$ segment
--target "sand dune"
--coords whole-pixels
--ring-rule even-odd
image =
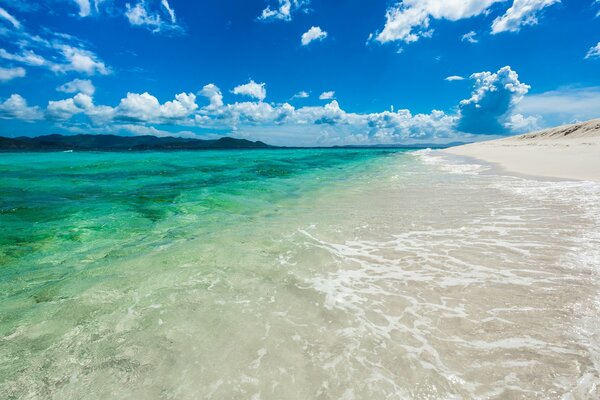
[[[507,138],[455,147],[445,150],[449,154],[471,157],[496,164],[506,171],[521,174],[566,179],[600,181],[600,119],[595,119],[587,122],[563,126]]]

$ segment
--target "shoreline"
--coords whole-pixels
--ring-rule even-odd
[[[497,169],[512,174],[542,178],[550,178],[564,180],[591,181],[600,182],[600,120],[594,120],[585,123],[565,126],[523,135],[485,142],[475,143],[441,150],[443,153],[480,160],[493,165]]]

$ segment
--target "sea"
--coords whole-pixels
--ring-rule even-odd
[[[600,399],[600,183],[511,176],[489,165],[428,150],[376,149],[302,149],[253,151],[0,153],[0,399],[341,399],[566,399]]]

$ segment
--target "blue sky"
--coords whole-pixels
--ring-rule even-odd
[[[134,135],[146,134],[212,138],[220,136],[243,137],[283,145],[316,145],[444,142],[487,139],[577,121],[600,117],[600,1],[590,0],[339,0],[128,0],[0,0],[0,135],[9,136],[80,133]]]

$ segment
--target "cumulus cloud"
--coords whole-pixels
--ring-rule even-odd
[[[181,119],[187,117],[195,111],[198,107],[196,103],[196,96],[192,93],[182,93],[175,96],[175,100],[167,102],[161,105],[157,98],[146,92],[142,94],[132,93],[128,93],[126,98],[122,99],[115,110],[115,117],[124,120],[146,122],[158,122],[166,120]]]
[[[287,103],[279,107],[275,107],[270,104],[261,101],[259,102],[243,102],[227,105],[220,113],[220,117],[231,126],[237,128],[238,125],[246,123],[251,124],[256,124],[281,123],[285,118],[291,106]]]
[[[52,69],[57,72],[67,72],[71,71],[78,72],[88,75],[93,75],[97,74],[106,75],[110,74],[111,70],[105,65],[105,63],[98,59],[96,55],[90,51],[64,44],[57,47],[62,53],[67,63],[65,64],[53,64]]]
[[[513,5],[507,10],[505,14],[495,19],[492,25],[492,34],[497,34],[503,32],[518,32],[522,26],[530,25],[534,25],[538,23],[538,14],[544,9],[555,4],[560,3],[560,0],[514,0]]]
[[[160,108],[160,117],[167,119],[173,119],[175,120],[187,117],[193,113],[198,107],[196,103],[196,95],[192,93],[180,93],[175,96],[175,100],[169,101],[163,104]]]
[[[90,130],[128,125],[145,132],[155,124],[165,123],[210,129],[231,129],[238,135],[243,135],[277,144],[324,145],[350,143],[360,144],[397,142],[403,140],[417,141],[448,138],[453,135],[453,127],[456,117],[435,110],[430,114],[412,114],[407,110],[367,114],[347,113],[335,99],[322,106],[301,107],[297,109],[288,103],[274,105],[260,101],[220,104],[217,100],[211,105],[198,109],[191,94],[179,94],[174,101],[162,104],[149,93],[138,94],[130,93],[115,108],[94,105],[91,98],[80,93],[75,98],[51,102],[46,109],[47,117],[65,124],[67,119],[77,115],[86,115],[98,125]],[[205,95],[209,98],[219,91],[216,87],[208,85]],[[290,136],[292,132],[300,133],[297,137]]]
[[[335,98],[335,92],[333,91],[328,91],[321,93],[321,95],[319,97],[320,100],[330,100]]]
[[[43,118],[43,114],[39,108],[40,107],[30,107],[25,99],[18,94],[14,94],[0,104],[0,118],[5,119],[17,119],[29,122],[41,119]]]
[[[540,121],[541,123],[541,118],[534,116],[525,116],[519,113],[510,115],[510,116],[505,124],[506,127],[509,128],[512,133],[525,133],[540,130],[541,128]]]
[[[223,100],[223,96],[221,90],[215,85],[211,83],[204,86],[202,90],[198,93],[207,98],[210,104],[207,107],[211,109],[219,109],[224,105]]]
[[[479,42],[479,41],[476,36],[477,36],[477,33],[475,31],[471,31],[465,34],[461,37],[461,41],[470,43],[474,44]]]
[[[328,35],[328,33],[324,31],[319,27],[315,26],[312,26],[308,31],[303,34],[302,33],[301,42],[303,46],[306,46],[312,42],[315,41],[319,40],[320,41],[325,39]]]
[[[95,93],[95,88],[92,82],[88,80],[75,79],[62,85],[57,87],[57,91],[67,93],[82,93],[91,96]]]
[[[262,102],[248,102],[226,105],[219,115],[218,123],[232,126],[236,134],[256,140],[264,140],[274,144],[315,145],[393,143],[405,140],[414,141],[445,139],[454,135],[453,126],[457,117],[447,115],[440,111],[434,111],[430,114],[420,114],[414,115],[407,110],[400,110],[396,112],[385,111],[381,113],[363,114],[349,113],[343,110],[337,101],[333,100],[323,106],[310,106],[297,109],[287,103],[277,106]],[[215,119],[208,118],[197,118],[197,124],[204,127],[214,127]]]
[[[93,107],[93,103],[92,98],[88,95],[79,93],[73,98],[56,101],[49,101],[46,111],[49,118],[57,120],[67,120],[78,114],[83,113],[84,111]]]
[[[599,43],[590,48],[585,57],[585,59],[595,59],[600,58],[600,42],[598,42]]]
[[[262,101],[266,98],[266,92],[265,83],[257,83],[252,80],[246,84],[240,85],[234,88],[232,92],[237,95],[243,95],[255,98]]]
[[[445,80],[450,82],[455,81],[461,81],[465,79],[464,77],[456,75],[452,75],[454,76],[449,76],[445,78]]]
[[[16,78],[26,77],[26,71],[25,69],[20,67],[10,68],[6,68],[0,67],[0,82],[6,82]]]
[[[8,22],[16,29],[20,29],[21,25],[19,21],[13,16],[4,9],[5,8],[0,7],[0,17]]]
[[[538,114],[539,110],[551,108],[560,109],[573,102],[575,108],[584,108],[591,113],[598,113],[598,90],[588,95],[589,101],[577,103],[571,99],[581,98],[581,94],[534,96],[536,107],[525,96],[530,87],[519,81],[518,75],[509,66],[494,72],[481,72],[472,74],[473,88],[470,98],[462,101],[455,112],[449,113],[434,109],[430,113],[414,114],[405,109],[368,113],[353,113],[345,111],[337,100],[333,100],[335,92],[325,92],[319,97],[328,101],[323,105],[296,108],[289,103],[277,104],[265,102],[266,94],[265,85],[251,81],[234,89],[233,93],[254,97],[252,101],[224,103],[221,90],[215,84],[207,84],[197,93],[209,100],[202,108],[196,104],[196,95],[192,93],[180,93],[172,100],[162,103],[150,93],[129,93],[114,107],[106,105],[95,105],[91,95],[81,92],[82,84],[70,82],[64,86],[65,91],[76,93],[72,98],[49,102],[45,110],[29,106],[21,96],[14,95],[0,105],[0,118],[22,119],[29,121],[45,117],[64,129],[81,130],[84,125],[88,132],[115,132],[125,129],[128,133],[170,134],[154,126],[177,126],[189,129],[209,129],[280,145],[316,145],[402,143],[442,143],[473,138],[475,134],[503,134],[537,129],[546,123],[546,117]]]
[[[504,134],[510,131],[506,124],[512,110],[523,98],[531,87],[519,81],[518,74],[507,65],[495,73],[483,72],[472,74],[470,78],[474,81],[474,89],[470,98],[459,102],[459,119],[456,126],[459,131],[478,134]]]
[[[94,104],[92,97],[86,94],[79,93],[70,99],[49,102],[46,112],[48,118],[58,120],[66,120],[77,114],[83,114],[90,118],[93,124],[101,125],[108,130],[111,125],[134,124],[144,125],[156,123],[161,124],[193,124],[193,115],[198,108],[196,101],[196,95],[192,93],[181,93],[175,96],[175,99],[161,104],[155,96],[146,92],[141,94],[135,93],[127,93],[126,97],[120,100],[119,104],[115,107]]]
[[[432,31],[429,27],[431,19],[443,19],[454,21],[472,17],[483,14],[494,4],[505,0],[455,0],[451,1],[445,0],[403,0],[388,8],[386,15],[386,22],[382,31],[376,34],[376,40],[382,43],[397,41],[402,41],[406,43],[416,42],[422,37],[426,37],[431,36]]]
[[[273,7],[269,6],[263,10],[261,14],[258,19],[265,21],[274,20],[291,21],[292,17],[292,13],[298,11],[306,11],[306,7],[310,4],[310,0],[277,0],[277,6]]]
[[[119,116],[124,119],[138,121],[149,121],[154,119],[159,114],[160,104],[157,98],[146,92],[142,94],[132,93],[127,93],[126,98],[122,99],[118,107],[117,107]]]

